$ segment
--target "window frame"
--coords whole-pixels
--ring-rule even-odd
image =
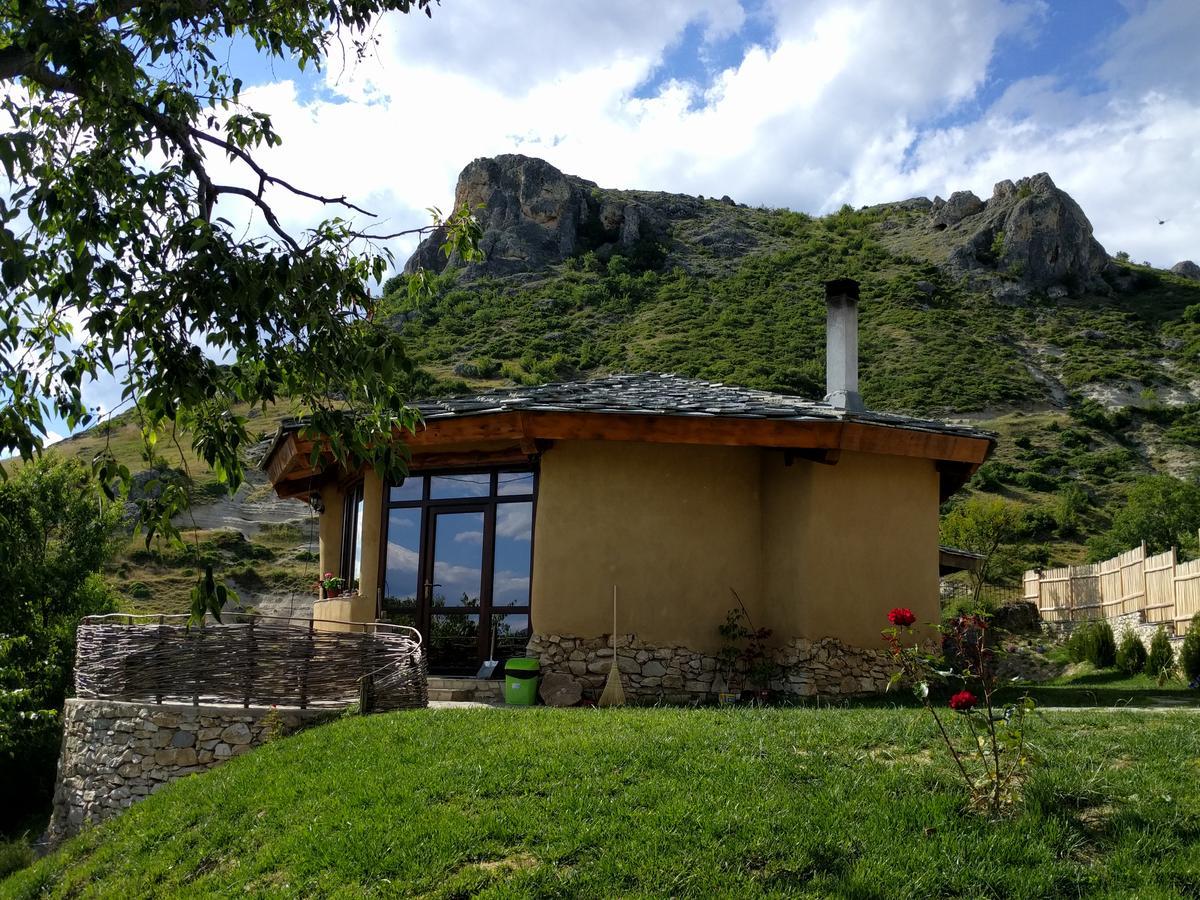
[[[362,574],[361,557],[363,537],[363,519],[362,515],[365,511],[365,481],[360,479],[345,488],[344,495],[340,562],[338,574],[345,580],[347,594],[360,592]],[[359,570],[355,578],[353,571],[355,556],[359,556]]]
[[[484,535],[481,563],[485,571],[480,588],[479,610],[464,607],[461,613],[451,609],[439,610],[441,614],[466,614],[477,611],[480,615],[478,649],[481,660],[488,658],[494,616],[525,615],[532,635],[532,582],[534,563],[534,535],[536,531],[537,499],[540,472],[536,460],[524,465],[511,463],[473,467],[415,469],[404,480],[421,479],[421,489],[419,498],[393,501],[391,492],[395,484],[385,483],[382,489],[380,545],[376,617],[381,619],[387,584],[388,533],[391,511],[397,509],[420,509],[417,579],[417,626],[424,636],[430,633],[431,611],[424,595],[424,585],[432,576],[437,512],[480,511],[484,512]],[[499,507],[507,503],[528,503],[530,507],[529,595],[524,605],[494,607],[496,523]],[[450,475],[478,475],[489,474],[488,492],[483,495],[443,498],[432,498],[432,478]],[[499,476],[507,472],[532,475],[529,491],[517,494],[500,494]],[[485,617],[489,628],[483,628]]]

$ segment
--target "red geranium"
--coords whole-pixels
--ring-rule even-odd
[[[893,608],[887,616],[892,625],[900,627],[907,627],[913,625],[917,619],[909,608]]]
[[[972,709],[978,702],[977,697],[968,690],[962,690],[951,697],[948,704],[953,711],[966,712]]]

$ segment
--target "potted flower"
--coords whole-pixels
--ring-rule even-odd
[[[345,580],[339,576],[335,576],[332,572],[327,572],[321,578],[316,585],[319,591],[323,592],[325,598],[335,598],[340,595],[346,584]]]

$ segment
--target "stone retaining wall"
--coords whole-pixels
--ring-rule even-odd
[[[1125,631],[1132,631],[1141,638],[1147,648],[1160,627],[1160,623],[1149,623],[1144,621],[1142,612],[1134,612],[1111,617],[1107,619],[1118,645]],[[1073,630],[1088,624],[1093,620],[1083,620],[1074,622],[1048,623],[1051,630],[1065,638],[1069,636]],[[1182,645],[1183,635],[1175,635],[1173,623],[1163,623],[1175,649]]]
[[[883,693],[896,667],[886,651],[850,647],[831,637],[816,642],[797,637],[773,652],[780,673],[771,683],[771,689],[800,697],[856,696]],[[626,695],[636,702],[692,703],[713,701],[728,687],[717,658],[680,645],[654,645],[641,642],[634,634],[618,635],[617,665],[622,675]],[[595,699],[602,691],[613,657],[611,636],[588,638],[566,635],[534,635],[528,646],[528,653],[539,658],[542,672],[568,675],[581,683],[585,697]]]
[[[85,699],[68,699],[64,712],[64,733],[49,836],[52,845],[78,832],[83,825],[108,818],[180,777],[205,770],[280,735],[333,715],[329,710],[277,709],[273,707],[195,706],[184,704],[155,704]]]

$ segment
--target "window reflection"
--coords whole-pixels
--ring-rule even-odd
[[[497,494],[502,495],[531,495],[533,491],[534,477],[532,472],[500,472],[498,476],[498,487]]]
[[[495,552],[493,576],[493,606],[525,606],[529,605],[532,524],[533,510],[531,501],[497,504],[495,536]]]
[[[389,493],[389,503],[418,501],[422,499],[424,476],[410,476],[405,478],[401,484],[391,486]]]
[[[435,614],[431,617],[428,647],[430,667],[438,671],[451,672],[473,673],[479,664],[478,651],[479,613],[465,614]]]
[[[482,582],[482,561],[485,517],[483,512],[443,513],[437,515],[434,548],[433,582],[441,587],[433,587],[433,607],[446,606],[479,607]]]
[[[386,559],[383,592],[383,619],[399,624],[414,625],[417,606],[421,511],[419,508],[391,509],[388,519]]]
[[[495,645],[495,659],[504,659],[515,656],[523,656],[530,637],[530,625],[528,613],[497,615],[492,616]]]
[[[451,475],[430,476],[430,499],[452,499],[490,496],[491,491],[491,473],[458,473]]]

